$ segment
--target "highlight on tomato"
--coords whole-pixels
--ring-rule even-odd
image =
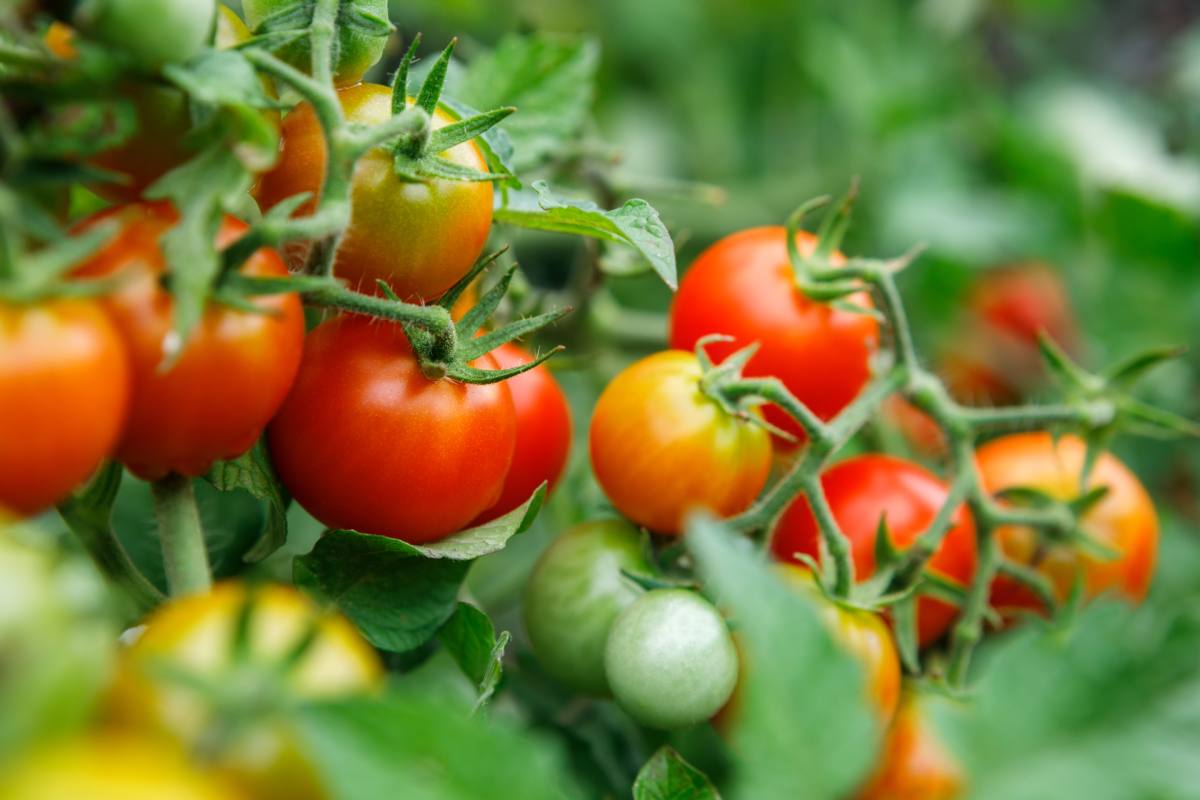
[[[1033,531],[1017,527],[1001,527],[997,533],[1004,556],[1036,569],[1049,579],[1060,601],[1067,598],[1077,578],[1082,579],[1085,596],[1091,598],[1110,591],[1138,603],[1146,596],[1154,570],[1159,538],[1158,518],[1152,500],[1136,476],[1115,456],[1107,452],[1098,458],[1084,487],[1080,484],[1087,445],[1075,436],[1060,436],[1057,441],[1048,432],[1010,434],[993,440],[977,448],[976,459],[984,487],[993,493],[1016,487],[1037,489],[1055,499],[1068,501],[1095,487],[1106,487],[1107,494],[1083,514],[1080,524],[1085,534],[1116,554],[1112,559],[1083,551],[1065,544],[1042,546]],[[991,603],[1000,609],[1044,610],[1041,603],[1027,588],[1002,575],[993,582]]]
[[[760,347],[745,369],[746,376],[777,376],[791,393],[820,417],[829,420],[853,400],[871,377],[870,361],[878,341],[878,323],[872,315],[843,310],[810,299],[799,289],[787,251],[787,230],[780,225],[746,229],[720,240],[702,253],[684,274],[671,308],[669,343],[674,348],[690,351],[703,336],[721,334],[732,337],[732,341],[710,345],[710,355],[718,361],[741,348],[757,342]],[[763,409],[766,420],[802,440],[804,432],[793,419],[771,405]],[[796,240],[801,254],[810,255],[816,247],[816,237],[800,230]],[[847,300],[860,305],[870,305],[869,297],[856,295]],[[835,265],[843,258],[837,253],[831,260]]]
[[[506,383],[472,384],[426,378],[400,324],[345,314],[325,322],[309,333],[296,383],[267,431],[270,449],[281,480],[296,501],[326,526],[389,536],[413,543],[432,542],[459,531],[500,499],[517,442],[517,419]],[[476,361],[481,368],[495,368],[490,355]]]
[[[193,477],[205,473],[214,461],[237,457],[250,448],[278,409],[296,375],[304,340],[304,317],[299,298],[293,293],[257,296],[251,301],[257,310],[246,311],[211,302],[174,359],[166,346],[173,334],[173,299],[162,283],[166,267],[160,238],[177,223],[177,213],[165,203],[126,205],[102,212],[81,224],[81,231],[105,221],[116,221],[119,233],[77,268],[75,275],[85,278],[114,277],[116,288],[101,301],[123,339],[131,364],[132,394],[129,412],[115,455],[139,477],[154,480],[173,472]],[[265,247],[252,255],[239,270],[247,276],[278,277],[288,274],[278,253]],[[229,245],[248,228],[243,222],[226,215],[215,240],[219,249]]]
[[[704,370],[696,354],[678,349],[655,353],[626,368],[610,382],[601,395],[594,410],[589,435],[591,461],[597,480],[612,503],[623,515],[659,534],[678,535],[688,512],[704,508],[723,518],[747,509],[766,483],[771,463],[770,437],[765,428],[745,416],[736,414],[702,388]]]
[[[876,537],[883,520],[895,546],[904,549],[926,530],[948,497],[948,489],[941,480],[916,464],[884,454],[866,454],[845,460],[826,471],[820,478],[830,507],[840,529],[850,542],[856,576],[860,581],[874,573]],[[965,588],[974,574],[976,560],[973,522],[964,506],[955,512],[954,523],[926,567],[938,575]],[[772,532],[771,548],[777,559],[800,563],[797,553],[820,560],[820,533],[805,496],[800,496],[788,507]],[[953,604],[939,597],[923,596],[917,600],[917,627],[919,645],[927,645],[938,639],[950,625],[958,610]]]

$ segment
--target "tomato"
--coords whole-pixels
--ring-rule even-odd
[[[71,490],[89,476],[116,445],[129,404],[129,363],[119,336],[97,303],[65,298],[23,306],[0,301],[0,444],[0,508],[31,515],[63,499]]]
[[[209,594],[188,596],[168,603],[149,617],[144,632],[125,653],[108,704],[108,719],[118,727],[147,733],[211,755],[215,769],[258,799],[300,800],[326,796],[313,769],[280,713],[297,701],[328,699],[375,691],[383,681],[383,668],[378,656],[345,618],[328,613],[299,591],[275,583],[251,588],[239,582],[219,583]],[[248,607],[249,615],[244,654],[239,655],[234,642],[239,620]],[[282,665],[297,644],[315,628],[311,643],[290,668]]]
[[[510,392],[504,383],[477,385],[428,380],[423,374],[400,325],[348,314],[330,320],[310,332],[296,384],[269,429],[269,442],[282,483],[302,506],[327,526],[395,537],[414,543],[431,542],[458,531],[499,500],[517,440],[517,424]],[[475,363],[491,369],[495,363],[487,356]]]
[[[358,161],[353,177],[351,222],[339,246],[334,271],[354,288],[373,293],[378,279],[386,280],[397,294],[409,301],[434,301],[468,272],[485,245],[492,218],[493,190],[491,183],[437,180],[419,183],[402,182],[395,174],[392,154],[377,148]],[[303,104],[285,116],[282,125],[282,151],[274,169],[263,176],[256,195],[265,210],[284,199],[304,191],[319,195],[326,164],[325,143],[312,106]],[[348,122],[363,125],[377,125],[392,117],[390,88],[373,84],[363,84],[339,90],[338,94]],[[481,153],[473,142],[461,143],[442,155],[458,165],[479,170],[488,169]],[[431,121],[435,130],[454,120],[440,109]],[[311,213],[314,203],[309,201],[297,213]]]
[[[174,471],[191,477],[205,473],[215,460],[233,458],[250,448],[281,404],[296,374],[303,345],[304,323],[300,299],[294,294],[263,295],[252,300],[261,313],[246,312],[211,303],[184,345],[181,356],[167,369],[163,370],[164,344],[173,330],[173,300],[161,283],[166,265],[158,241],[176,222],[177,214],[165,204],[127,206],[101,213],[83,224],[85,229],[109,218],[120,223],[118,235],[77,269],[79,275],[90,277],[113,276],[120,279],[115,291],[104,298],[105,306],[125,342],[132,365],[133,392],[130,412],[116,454],[139,478],[158,479]],[[281,276],[287,272],[277,253],[265,248],[256,252],[241,268],[244,275]],[[225,247],[246,231],[246,224],[227,216],[217,236],[217,247]]]
[[[868,454],[848,459],[829,469],[821,478],[829,504],[842,532],[850,542],[856,575],[860,580],[874,573],[876,536],[881,518],[885,518],[893,543],[900,548],[909,547],[927,528],[947,498],[948,490],[940,480],[916,464],[886,455]],[[968,585],[975,570],[974,525],[964,506],[956,511],[954,524],[927,566],[932,571],[964,586]],[[788,507],[774,530],[771,546],[776,557],[784,561],[795,560],[797,552],[820,559],[820,534],[806,499],[801,496]],[[918,639],[921,646],[933,642],[948,628],[956,613],[955,606],[945,601],[926,596],[917,602]]]
[[[713,344],[708,350],[715,361],[737,350],[757,341],[761,347],[746,367],[747,376],[777,376],[795,396],[823,419],[832,418],[856,397],[870,377],[870,360],[878,339],[878,324],[872,316],[839,310],[809,299],[797,287],[787,253],[785,227],[774,226],[748,229],[725,237],[701,254],[684,275],[671,309],[670,343],[673,348],[691,350],[702,336],[717,333],[734,337],[734,342]],[[764,411],[767,420],[802,439],[803,430],[779,409],[769,406]],[[817,243],[812,235],[802,231],[796,236],[801,252],[811,253]],[[860,306],[870,304],[866,295],[849,298]]]
[[[886,736],[877,766],[865,785],[856,796],[857,800],[953,800],[964,795],[964,777],[961,769],[934,734],[914,697],[906,695]]]
[[[656,353],[626,368],[606,388],[597,402],[590,428],[591,461],[597,479],[614,506],[626,517],[661,534],[679,535],[687,512],[704,507],[723,517],[746,510],[766,483],[771,461],[770,439],[764,428],[734,416],[701,391],[702,368],[694,353],[673,350]]]
[[[638,722],[649,727],[670,730],[688,727],[711,717],[727,702],[735,687],[738,675],[738,658],[728,627],[717,609],[695,592],[679,589],[656,589],[646,593],[624,609],[613,624],[605,648],[605,668],[612,692],[619,704]]]
[[[523,619],[534,653],[545,670],[562,682],[585,693],[599,695],[608,694],[608,685],[604,668],[604,651],[610,628],[620,612],[642,594],[641,588],[620,573],[624,570],[648,575],[652,570],[646,560],[641,536],[630,524],[620,520],[603,520],[576,525],[556,539],[539,559],[527,583],[523,598]]]
[[[339,20],[332,57],[335,85],[344,86],[358,82],[366,71],[381,58],[389,36],[374,36],[356,30]],[[242,7],[250,27],[256,27],[268,16],[280,10],[304,5],[300,0],[243,0]],[[306,36],[279,49],[276,54],[283,60],[305,73],[311,72],[311,46]],[[352,6],[355,10],[388,20],[388,0],[343,0],[339,13],[348,13]]]
[[[1109,493],[1080,519],[1084,532],[1120,555],[1108,561],[1065,546],[1053,546],[1039,554],[1038,539],[1030,529],[1010,527],[998,529],[1000,547],[1006,556],[1022,564],[1033,565],[1051,581],[1059,598],[1066,599],[1077,576],[1082,577],[1087,598],[1112,590],[1135,602],[1143,599],[1149,587],[1155,563],[1159,535],[1158,520],[1151,498],[1133,473],[1113,455],[1105,453],[1095,463],[1087,487],[1107,486]],[[1035,488],[1066,501],[1080,495],[1080,478],[1085,452],[1085,443],[1073,436],[1060,437],[1057,446],[1049,432],[1013,434],[989,441],[977,450],[977,461],[984,487],[993,493],[1016,486]],[[1026,589],[1006,578],[997,578],[992,587],[992,604],[1001,609],[1041,609],[1041,603]]]
[[[992,329],[1022,342],[1036,354],[1036,345],[1040,334],[1046,333],[1061,346],[1069,350],[1076,346],[1079,332],[1070,298],[1059,275],[1047,265],[1039,262],[1028,262],[993,268],[982,274],[975,282],[967,298],[967,307],[974,316]]]
[[[125,54],[142,69],[154,71],[167,64],[184,62],[201,52],[207,44],[213,29],[216,11],[216,0],[86,0],[78,5],[74,18],[75,26],[87,36],[104,43]]]
[[[105,732],[57,744],[37,751],[25,758],[5,775],[0,775],[0,800],[156,800],[237,800],[243,796],[215,777],[206,775],[190,764],[180,750],[146,736],[122,735]]]
[[[540,366],[504,381],[512,396],[516,419],[516,442],[512,462],[499,500],[478,519],[480,523],[508,513],[527,501],[537,488],[544,482],[552,489],[563,472],[569,453],[572,435],[572,423],[567,399],[547,367]],[[534,357],[516,344],[508,343],[492,351],[491,355],[499,369],[512,368],[532,361]]]

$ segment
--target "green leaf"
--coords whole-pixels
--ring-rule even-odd
[[[488,701],[496,689],[502,674],[502,658],[511,635],[506,631],[497,636],[492,623],[487,614],[472,605],[460,602],[454,613],[438,632],[438,639],[478,690],[476,709]]]
[[[403,796],[407,800],[475,800],[492,797],[509,797],[524,800],[560,800],[583,797],[565,768],[556,746],[523,730],[484,716],[464,717],[456,708],[440,704],[431,698],[395,694],[381,699],[358,699],[299,708],[295,722],[299,737],[333,800],[363,800]]]
[[[512,511],[484,524],[468,529],[436,542],[425,545],[411,545],[399,542],[413,553],[432,559],[469,560],[495,552],[503,548],[511,537],[527,530],[541,509],[546,493],[546,487],[543,483],[525,503]]]
[[[647,762],[639,773],[633,787],[634,800],[720,800],[720,796],[713,785],[705,775],[686,761],[670,746],[662,746]]]
[[[502,128],[511,138],[513,148],[512,167],[519,173],[553,160],[560,160],[571,153],[581,135],[590,113],[600,49],[594,39],[558,37],[543,34],[528,37],[510,36],[503,39],[491,53],[474,58],[467,67],[455,96],[475,108],[517,107],[520,112],[504,122]]]
[[[863,670],[856,660],[833,642],[810,599],[785,587],[756,551],[724,525],[705,518],[695,518],[689,523],[686,541],[695,558],[699,572],[721,607],[731,610],[744,654],[740,707],[731,732],[733,747],[740,754],[732,795],[749,798],[789,798],[799,800],[846,796],[859,782],[873,758],[873,748],[864,745],[879,736],[875,715],[867,709]]]
[[[495,211],[495,219],[500,222],[533,229],[591,237],[632,247],[641,254],[669,287],[676,288],[677,272],[674,246],[669,232],[661,221],[657,211],[644,200],[631,199],[618,209],[606,211],[590,201],[569,201],[556,197],[542,180],[533,183],[536,196],[527,192],[509,192],[504,205]]]
[[[260,561],[274,552],[287,541],[287,509],[290,499],[278,478],[264,443],[260,439],[251,450],[234,460],[216,462],[204,478],[220,491],[244,489],[257,499],[267,503],[267,512],[260,538],[243,557],[248,562]]]

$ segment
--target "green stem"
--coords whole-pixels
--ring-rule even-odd
[[[822,536],[822,541],[834,565],[834,577],[833,594],[837,597],[848,597],[854,584],[854,565],[848,540],[842,532],[830,506],[819,477],[819,470],[807,470],[804,475],[803,490]]]
[[[191,479],[173,473],[151,484],[168,587],[172,597],[188,594],[203,593],[211,589],[212,581],[204,534]]]
[[[984,617],[987,611],[991,585],[998,569],[999,555],[993,529],[985,524],[976,529],[978,559],[976,575],[968,591],[966,603],[953,630],[950,649],[950,659],[947,677],[951,685],[960,688],[965,687],[969,671],[971,658],[975,648],[982,637]],[[972,502],[973,511],[977,504]]]
[[[1038,430],[1057,423],[1082,424],[1103,424],[1110,420],[1113,412],[1110,404],[1105,403],[1103,408],[1084,409],[1066,404],[1038,406],[1033,405],[985,408],[962,407],[956,410],[959,416],[978,432],[1010,431],[1014,432]]]
[[[305,301],[312,305],[340,309],[373,316],[405,324],[416,325],[428,331],[434,340],[431,356],[433,360],[444,360],[454,353],[457,346],[457,331],[449,311],[440,305],[418,305],[353,291],[331,282],[328,286],[306,291],[304,295]]]

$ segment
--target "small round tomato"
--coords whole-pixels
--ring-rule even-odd
[[[129,363],[119,335],[98,305],[91,301],[66,299],[23,305],[0,302],[0,443],[0,507],[21,514],[32,514],[53,505],[89,476],[116,445],[129,403]]]
[[[1033,530],[1008,526],[997,531],[1004,555],[1023,564],[1034,566],[1051,581],[1060,600],[1067,598],[1077,576],[1082,576],[1086,596],[1090,598],[1112,589],[1136,602],[1143,599],[1149,587],[1155,563],[1159,536],[1158,519],[1151,499],[1135,475],[1113,455],[1105,453],[1096,461],[1086,488],[1107,487],[1109,493],[1081,517],[1082,528],[1091,537],[1120,555],[1108,561],[1063,545],[1042,549]],[[1048,432],[1013,434],[989,441],[978,449],[976,457],[984,487],[993,493],[1014,487],[1035,488],[1063,501],[1078,497],[1086,445],[1074,436],[1062,436],[1056,442]],[[1041,609],[1041,604],[1026,588],[1006,578],[997,578],[992,587],[992,604],[1001,609]]]
[[[526,586],[523,598],[523,620],[534,652],[542,666],[557,679],[583,693],[602,695],[609,691],[604,666],[605,645],[613,622],[621,611],[643,593],[640,587],[622,575],[622,570],[645,574],[650,572],[639,533],[624,520],[603,520],[577,525],[557,538],[538,560]]]
[[[213,29],[216,10],[215,0],[85,0],[78,5],[73,18],[77,28],[89,37],[109,45],[144,69],[154,71],[167,64],[186,61],[199,53],[207,44]]]
[[[393,155],[383,149],[374,149],[357,162],[353,178],[351,222],[337,249],[334,272],[356,289],[374,293],[377,279],[386,281],[399,296],[408,301],[434,301],[468,272],[485,245],[492,220],[493,187],[487,182],[437,180],[412,183],[395,176]],[[286,115],[282,123],[282,149],[276,167],[262,178],[256,195],[265,210],[286,198],[306,191],[318,197],[326,165],[325,141],[312,107],[305,103]],[[337,92],[348,122],[363,125],[377,125],[392,117],[391,90],[382,85],[360,84]],[[475,142],[464,142],[441,155],[458,165],[484,171],[488,168]],[[434,130],[452,122],[453,118],[439,109],[431,121]],[[296,213],[312,213],[312,199]]]
[[[309,334],[296,384],[269,429],[269,442],[282,483],[303,507],[327,526],[395,537],[414,543],[434,541],[460,530],[499,499],[515,448],[517,424],[510,392],[504,383],[477,385],[426,379],[400,325],[346,314],[322,324]],[[495,366],[487,355],[476,363],[488,369]]]
[[[110,721],[119,727],[145,732],[212,756],[215,769],[258,799],[296,800],[326,797],[314,769],[280,713],[298,701],[329,699],[375,691],[383,681],[383,667],[376,653],[345,618],[327,612],[298,590],[276,584],[252,587],[232,582],[217,585],[209,594],[188,596],[168,603],[148,618],[145,630],[125,654],[107,706]],[[289,663],[297,646],[311,635],[305,651]],[[239,642],[240,621],[245,620],[244,637]]]
[[[0,800],[162,800],[238,800],[242,795],[216,777],[204,774],[191,764],[180,750],[149,737],[106,732],[44,747],[23,758],[8,772],[0,777]]]
[[[336,27],[337,32],[331,57],[335,85],[344,86],[358,82],[366,71],[381,58],[389,36],[367,34],[339,20]],[[250,27],[256,27],[270,15],[285,9],[297,9],[306,4],[300,0],[243,0],[242,7]],[[307,74],[311,67],[311,49],[309,37],[305,36],[277,50],[279,58]],[[388,20],[388,0],[344,0],[339,5],[339,16],[354,11],[372,15],[383,20]]]
[[[572,423],[567,399],[547,367],[541,365],[505,381],[512,397],[517,423],[516,442],[513,457],[499,500],[478,519],[480,523],[493,519],[515,509],[527,501],[537,488],[544,482],[551,491],[563,472],[569,453],[572,435]],[[531,362],[534,357],[517,345],[508,342],[490,353],[498,369],[508,369]]]
[[[164,366],[164,347],[172,335],[174,302],[162,283],[166,265],[158,240],[177,222],[177,214],[166,204],[137,204],[103,212],[83,224],[85,229],[105,220],[117,220],[120,232],[76,270],[79,276],[119,278],[115,290],[102,301],[126,344],[132,367],[133,392],[130,411],[116,454],[139,478],[158,479],[174,471],[191,477],[205,473],[215,460],[237,457],[251,447],[282,402],[297,371],[303,344],[304,322],[300,299],[294,294],[265,295],[253,299],[257,314],[211,303],[174,361]],[[264,247],[248,259],[240,270],[250,276],[284,276],[287,270],[276,252]],[[225,247],[237,239],[248,227],[232,217],[226,217],[217,236],[217,247]]]
[[[934,734],[914,697],[906,696],[901,703],[895,718],[886,735],[878,764],[867,783],[856,796],[857,800],[953,800],[963,795],[964,779],[961,769]]]
[[[605,669],[612,692],[619,704],[638,722],[649,727],[670,730],[688,727],[711,717],[728,701],[736,685],[738,674],[738,657],[728,627],[717,609],[696,593],[680,589],[657,589],[646,593],[624,609],[613,624],[605,648]]]
[[[745,368],[748,376],[777,376],[800,401],[825,420],[833,417],[856,397],[870,378],[870,360],[878,339],[878,324],[872,316],[840,310],[807,298],[797,287],[787,253],[785,228],[776,226],[749,229],[730,235],[708,248],[685,273],[671,308],[670,343],[673,348],[691,350],[704,335],[726,334],[734,341],[710,345],[709,354],[717,361],[738,349],[757,342],[761,347]],[[803,431],[791,418],[773,406],[765,408],[765,419],[802,439]],[[796,239],[801,252],[812,253],[817,241],[810,233],[799,232]],[[868,297],[855,295],[850,301],[869,306]]]
[[[881,520],[885,520],[894,544],[900,548],[908,547],[927,529],[948,497],[948,490],[940,480],[916,464],[886,455],[868,454],[846,460],[829,469],[821,478],[829,505],[842,532],[850,542],[856,575],[860,580],[874,573],[876,536]],[[964,506],[956,511],[954,524],[929,562],[927,568],[966,587],[975,571],[974,525]],[[776,557],[784,561],[797,561],[797,553],[820,559],[820,533],[806,498],[800,497],[788,507],[774,530],[771,546]],[[926,595],[917,601],[918,641],[924,646],[937,639],[952,622],[957,610],[952,604]]]
[[[591,461],[597,479],[614,506],[626,517],[658,533],[679,535],[687,512],[704,507],[722,517],[746,510],[766,483],[771,463],[770,438],[764,428],[731,414],[701,390],[702,368],[694,353],[675,350],[658,352],[626,368],[606,388],[597,402],[590,428]]]
[[[1048,265],[1036,261],[993,268],[982,274],[972,287],[967,299],[967,306],[976,318],[990,328],[1024,343],[1035,356],[1039,335],[1046,334],[1067,350],[1075,348],[1079,334],[1078,326],[1069,296],[1060,276]]]

